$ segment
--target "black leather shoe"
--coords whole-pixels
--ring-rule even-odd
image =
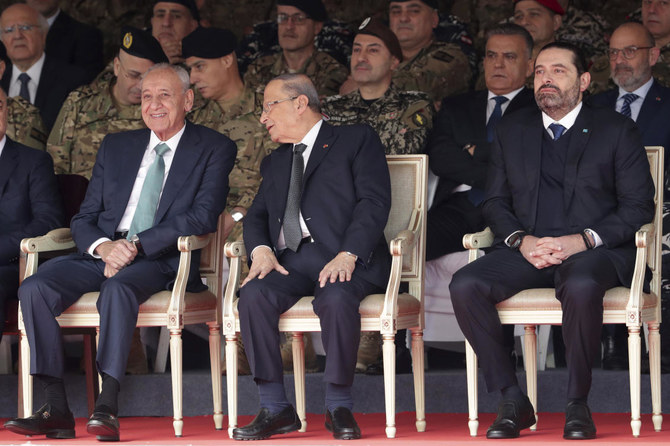
[[[325,426],[328,431],[332,432],[335,439],[342,440],[361,439],[361,431],[351,411],[345,407],[338,407],[331,412],[327,409],[326,414]]]
[[[233,429],[233,439],[238,440],[259,440],[264,439],[276,434],[283,434],[298,430],[301,426],[301,422],[293,406],[289,406],[277,414],[272,415],[267,408],[262,408],[252,422],[246,426]]]
[[[47,403],[40,408],[36,413],[27,418],[17,418],[8,420],[4,423],[4,427],[8,430],[15,433],[23,435],[46,435],[47,438],[62,439],[70,439],[75,438],[75,422],[72,412],[63,413],[56,409]]]
[[[513,400],[505,400],[501,401],[498,407],[497,417],[487,432],[487,438],[500,439],[516,438],[520,436],[520,431],[530,427],[536,423],[534,409],[529,399],[524,396],[524,401],[520,402]]]
[[[102,441],[119,441],[120,435],[120,428],[118,420],[116,416],[112,414],[103,411],[95,410],[87,423],[87,432],[92,435],[96,435],[97,440]]]
[[[596,438],[596,428],[592,419],[590,410],[588,406],[585,402],[577,401],[572,400],[566,405],[566,420],[563,437],[565,439],[592,439]]]

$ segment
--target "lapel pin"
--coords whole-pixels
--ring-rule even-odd
[[[324,144],[323,147],[324,149],[328,148],[328,144]]]
[[[588,133],[589,130],[585,128],[581,131],[584,133]]]
[[[660,97],[656,97],[655,100],[660,102],[661,100],[661,98]]]

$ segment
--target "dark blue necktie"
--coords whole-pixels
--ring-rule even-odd
[[[567,129],[562,125],[557,123],[553,123],[549,125],[549,129],[552,130],[553,136],[553,141],[557,141],[565,131]]]
[[[630,105],[633,102],[639,98],[640,97],[636,94],[632,93],[629,93],[622,96],[623,102],[620,113],[625,116],[631,118],[632,116]]]
[[[487,130],[487,141],[492,143],[496,125],[502,116],[502,104],[509,100],[507,97],[501,96],[496,96],[492,98],[496,103],[493,111],[488,121],[486,126]]]
[[[19,96],[25,99],[29,102],[31,102],[30,100],[30,96],[28,88],[28,83],[31,79],[29,75],[25,73],[21,73],[18,77],[18,79],[20,82],[20,89]]]

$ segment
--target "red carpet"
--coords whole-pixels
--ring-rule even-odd
[[[470,438],[467,428],[467,416],[463,414],[427,414],[427,432],[417,433],[414,426],[414,413],[397,414],[397,436],[395,440],[386,439],[384,432],[384,414],[356,414],[363,433],[363,439],[356,441],[336,441],[323,427],[324,415],[308,414],[308,427],[305,433],[296,432],[279,436],[254,444],[259,446],[272,445],[332,445],[341,444],[349,446],[368,445],[383,445],[460,444],[465,443],[487,445],[504,443],[513,444],[520,442],[527,444],[565,443],[562,437],[564,419],[563,414],[549,413],[539,415],[539,426],[536,432],[524,431],[521,437],[513,442],[502,440],[486,440],[485,431],[494,418],[494,414],[481,414],[479,436]],[[234,441],[228,438],[227,431],[215,431],[211,417],[187,417],[184,421],[184,437],[174,438],[171,418],[134,417],[121,419],[121,443],[137,445],[204,445],[243,444],[248,446],[252,443]],[[670,445],[670,428],[664,428],[662,432],[654,432],[650,415],[643,415],[641,436],[636,439],[631,436],[628,414],[593,414],[598,430],[598,438],[587,443],[621,444],[629,442],[638,445]],[[64,445],[103,445],[85,432],[85,419],[77,419],[77,438],[73,440],[48,440],[43,437],[28,438],[14,434],[0,428],[0,444]],[[252,417],[246,416],[239,419],[241,424],[247,424]],[[224,424],[228,422],[225,416]]]

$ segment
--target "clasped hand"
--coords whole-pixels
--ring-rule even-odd
[[[583,240],[580,234],[573,234],[559,237],[544,237],[540,238],[529,235],[524,237],[520,248],[520,251],[526,260],[538,269],[542,269],[548,267],[560,264],[572,255],[579,252],[586,250]]]
[[[137,249],[134,244],[124,239],[120,239],[115,241],[107,241],[102,243],[96,247],[95,251],[101,258],[105,264],[104,275],[108,278],[112,277],[122,269],[130,264],[134,260],[138,253]]]

